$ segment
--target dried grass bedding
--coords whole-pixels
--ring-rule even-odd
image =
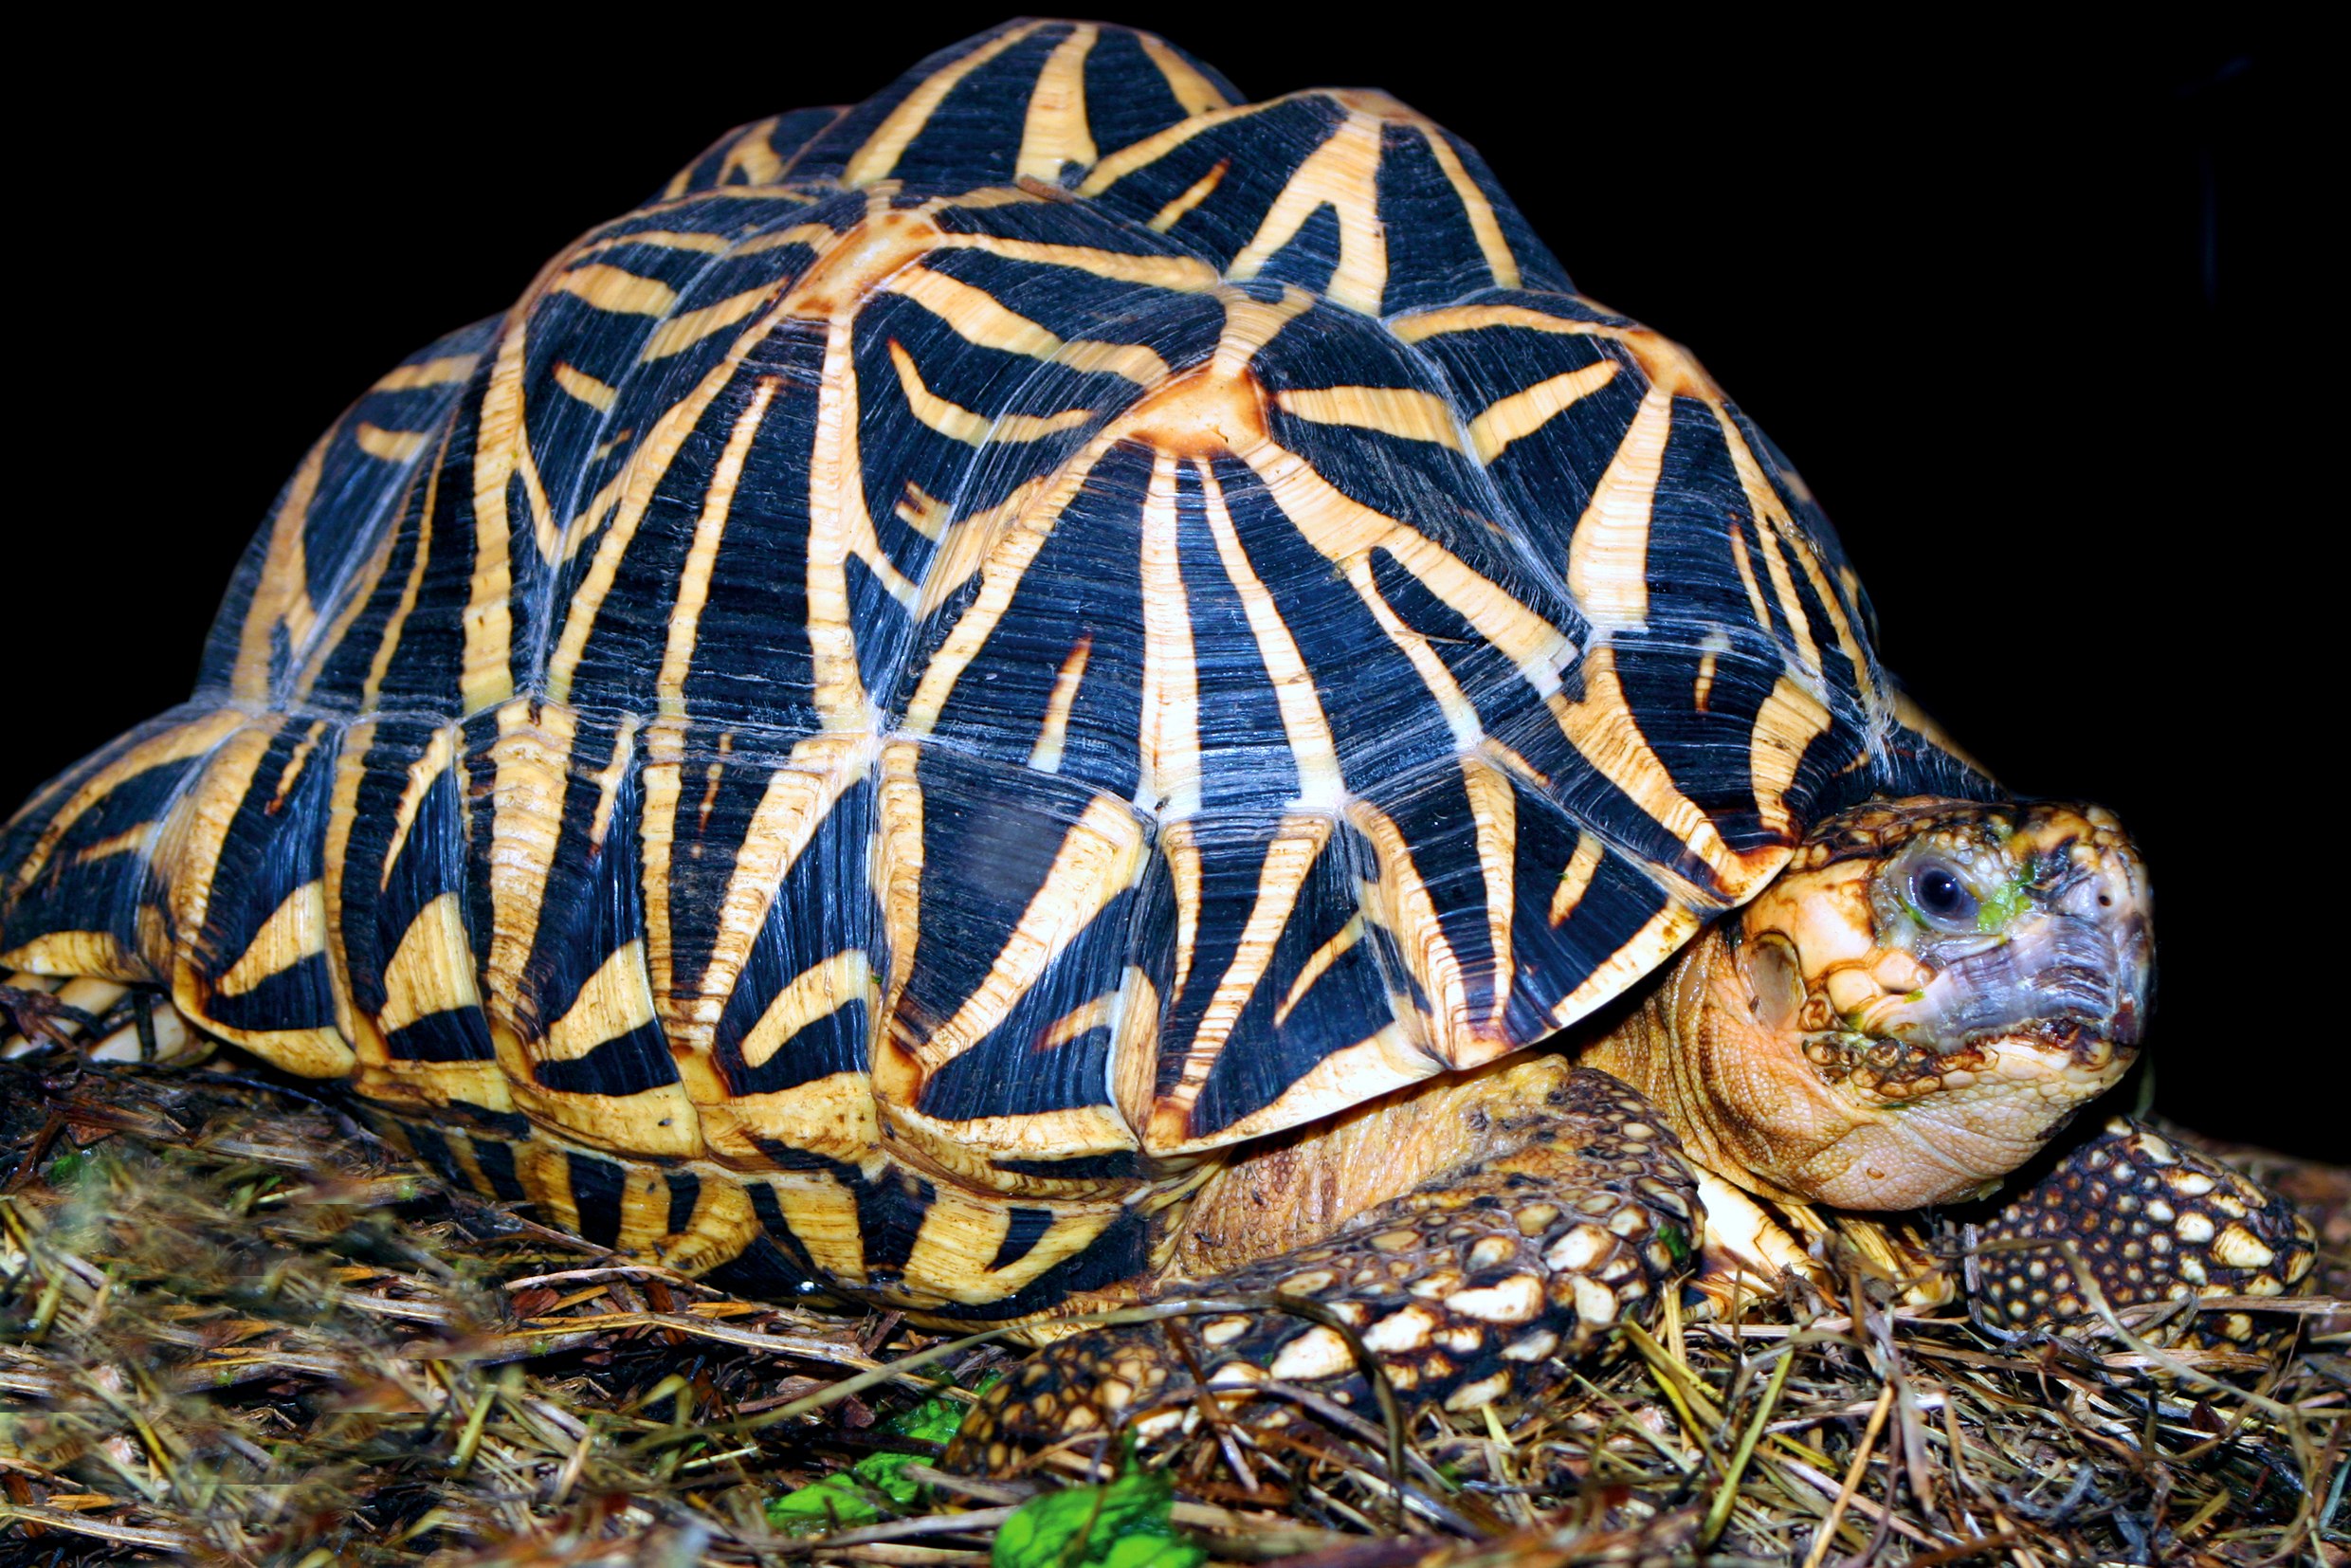
[[[446,1190],[326,1103],[257,1071],[91,1066],[60,1051],[0,1067],[0,1561],[51,1564],[127,1560],[301,1564],[1003,1563],[1012,1568],[1162,1568],[1280,1558],[1334,1568],[1504,1563],[2331,1563],[2351,1560],[2351,1312],[2326,1297],[2298,1304],[2291,1351],[2274,1358],[2159,1346],[2123,1320],[2082,1340],[1989,1340],[1962,1320],[1883,1308],[1865,1289],[1759,1304],[1736,1325],[1664,1320],[1559,1397],[1517,1416],[1421,1417],[1402,1432],[1403,1488],[1390,1487],[1390,1435],[1375,1422],[1215,1431],[1139,1463],[1111,1448],[1058,1454],[1014,1482],[946,1477],[932,1468],[970,1390],[1018,1351],[951,1343],[897,1319],[737,1301]],[[2321,1221],[2329,1296],[2351,1295],[2351,1171],[2236,1154]]]

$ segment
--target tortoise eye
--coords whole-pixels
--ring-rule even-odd
[[[1979,903],[1952,868],[1939,862],[1927,861],[1915,867],[1909,879],[1908,901],[1913,909],[1928,923],[1952,931],[1973,931],[1977,927]]]

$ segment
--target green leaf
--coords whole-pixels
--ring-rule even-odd
[[[1206,1550],[1192,1542],[1178,1538],[1136,1535],[1119,1538],[1101,1559],[1103,1568],[1198,1568],[1206,1559]]]
[[[1138,1470],[1123,1475],[1105,1486],[1073,1487],[1048,1493],[1021,1506],[1000,1528],[992,1552],[992,1568],[1196,1568],[1207,1559],[1205,1551],[1177,1535],[1172,1523],[1173,1487],[1164,1472]]]
[[[923,1456],[906,1453],[876,1452],[860,1459],[847,1469],[766,1502],[765,1511],[770,1526],[791,1533],[818,1533],[837,1527],[875,1522],[902,1510],[917,1503],[923,1488],[902,1473]],[[937,1396],[884,1422],[881,1430],[887,1434],[926,1443],[946,1444],[955,1436],[967,1406],[959,1400]]]
[[[963,1401],[943,1397],[930,1398],[884,1423],[884,1430],[894,1434],[915,1440],[943,1445],[955,1438],[968,1406]]]
[[[75,1181],[83,1169],[87,1157],[78,1151],[69,1151],[57,1157],[51,1163],[46,1176],[51,1187],[63,1187]]]

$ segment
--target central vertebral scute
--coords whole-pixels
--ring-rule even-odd
[[[1246,454],[1267,440],[1265,389],[1250,372],[1221,374],[1211,364],[1178,375],[1139,400],[1121,422],[1121,433],[1172,456],[1198,458]]]

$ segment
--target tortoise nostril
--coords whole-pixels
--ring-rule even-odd
[[[2101,907],[2110,907],[2114,902],[2110,894],[2100,893],[2098,901]]]

